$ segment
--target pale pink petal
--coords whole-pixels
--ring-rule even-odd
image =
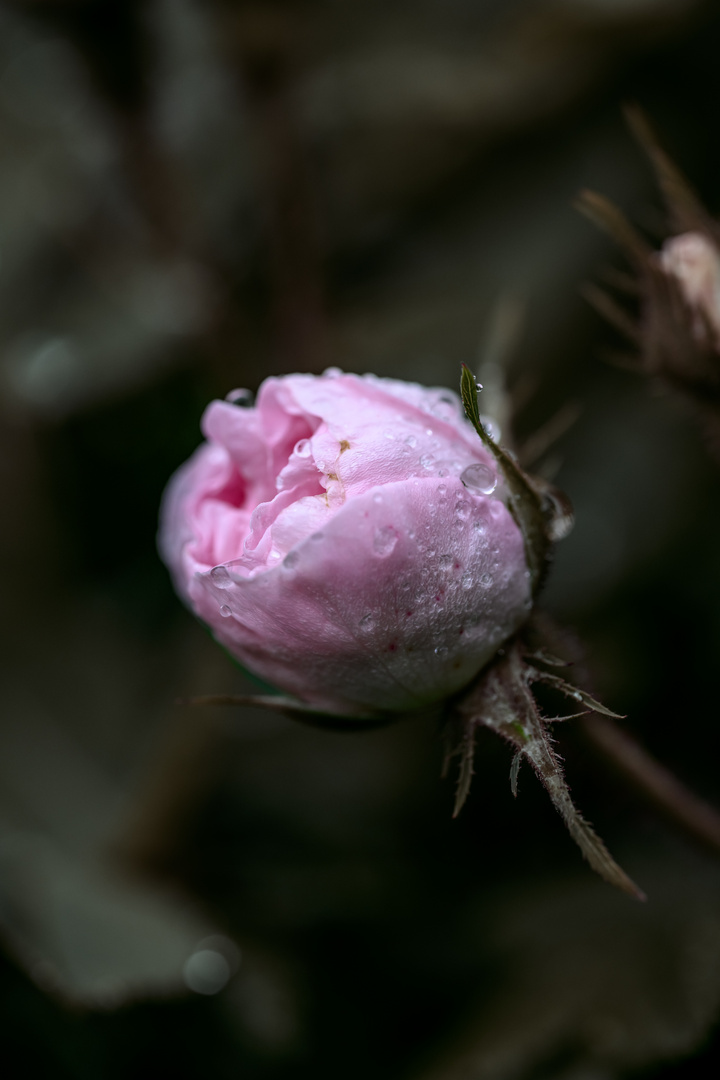
[[[465,685],[527,617],[531,589],[524,568],[523,540],[503,504],[492,498],[469,495],[460,482],[432,478],[392,484],[353,499],[289,553],[283,563],[249,580],[231,579],[230,587],[219,588],[211,574],[198,575],[190,586],[194,606],[224,645],[245,659],[252,670],[316,707],[351,713],[411,709],[441,698]]]

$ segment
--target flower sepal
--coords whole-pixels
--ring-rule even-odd
[[[500,736],[515,749],[510,771],[510,783],[513,796],[517,796],[518,772],[523,759],[529,763],[546,789],[568,830],[591,867],[605,880],[636,899],[645,900],[644,894],[615,861],[602,841],[574,805],[549,729],[551,723],[575,718],[593,712],[612,718],[620,717],[586,692],[547,668],[565,667],[565,662],[529,646],[528,637],[521,632],[497,656],[468,690],[456,700],[448,720],[448,747],[443,773],[447,774],[451,761],[457,756],[460,760],[453,816],[458,815],[469,794],[474,768],[475,742],[478,729],[485,728]],[[531,689],[535,683],[545,684],[585,708],[570,715],[548,718],[542,715]]]

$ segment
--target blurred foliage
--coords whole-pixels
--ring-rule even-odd
[[[602,189],[659,243],[664,223],[651,172],[622,125],[621,103],[638,99],[709,206],[717,213],[718,5],[680,0],[375,0],[355,5],[334,0],[2,0],[0,4],[0,460],[3,718],[0,728],[0,984],[4,1072],[82,1078],[235,1076],[526,1080],[715,1075],[720,1057],[720,868],[677,836],[611,775],[569,724],[557,733],[575,798],[651,899],[641,907],[591,878],[530,770],[521,772],[518,800],[510,797],[508,749],[480,736],[474,789],[461,818],[451,822],[452,785],[439,783],[440,735],[430,720],[347,736],[316,731],[261,713],[182,708],[175,700],[201,693],[246,693],[251,685],[177,602],[154,548],[157,507],[167,477],[197,444],[199,413],[210,398],[282,370],[320,371],[328,364],[456,387],[461,360],[473,365],[502,303],[524,314],[510,369],[524,439],[571,401],[583,412],[546,467],[575,502],[577,528],[561,546],[544,598],[548,609],[582,638],[595,687],[651,749],[706,798],[718,798],[716,674],[720,604],[718,475],[681,404],[600,360],[619,343],[581,300],[578,287],[617,257],[570,207],[579,188]]]

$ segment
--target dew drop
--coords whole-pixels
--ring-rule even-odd
[[[390,526],[385,526],[376,528],[373,543],[373,549],[376,555],[382,558],[388,557],[392,552],[397,544],[398,536],[394,529]]]
[[[310,456],[311,452],[311,444],[309,439],[301,439],[296,444],[294,448],[294,454],[301,458],[306,458]]]
[[[468,490],[487,495],[491,494],[495,489],[497,485],[497,476],[494,471],[489,466],[482,463],[475,463],[465,468],[460,477],[461,481]]]
[[[439,564],[440,568],[444,571],[449,571],[453,565],[454,559],[452,555],[448,554],[444,554],[439,557]]]
[[[213,583],[217,588],[224,589],[228,589],[233,585],[233,581],[224,565],[220,565],[213,568],[210,572],[210,576]]]
[[[227,958],[219,952],[211,949],[200,949],[192,954],[185,963],[183,969],[183,978],[186,985],[190,990],[203,995],[211,996],[222,990],[229,980],[232,973]]]
[[[434,654],[437,656],[445,656],[448,652],[448,646],[441,645],[434,648]]]
[[[574,516],[572,507],[566,496],[556,491],[548,491],[545,496],[546,526],[550,540],[557,541],[563,539],[570,533],[574,524]]]
[[[414,435],[410,435],[405,438],[404,443],[411,448],[415,448],[417,445],[417,439]]]
[[[492,440],[497,443],[500,439],[501,435],[501,429],[494,419],[486,415],[481,415],[480,420],[483,428]]]
[[[421,456],[419,460],[419,464],[425,469],[430,469],[435,461],[434,455],[426,454]]]
[[[457,409],[456,402],[453,396],[448,392],[439,393],[430,407],[431,413],[441,419],[445,420],[450,418],[456,413]]]
[[[254,403],[254,395],[249,389],[243,388],[235,388],[226,395],[225,400],[234,405],[241,407],[252,407]]]
[[[480,535],[484,535],[487,531],[487,527],[486,522],[482,519],[481,519],[474,522],[473,529],[476,533]]]
[[[376,504],[382,504],[383,500],[383,496],[379,493],[377,493],[373,495],[373,502]]]
[[[343,375],[344,373],[342,369],[338,367],[334,366],[330,366],[323,371],[323,376],[327,378],[336,378]]]
[[[369,631],[373,629],[374,625],[374,618],[372,614],[368,613],[362,617],[359,624],[361,629],[364,631]]]
[[[488,588],[492,583],[492,575],[486,572],[481,575],[480,579],[480,583],[484,588]]]
[[[227,605],[222,605],[220,608],[220,615],[226,618],[232,615],[231,608]]]
[[[441,498],[444,497],[447,491],[447,486],[444,484],[440,484],[437,489],[439,494]]]
[[[284,569],[292,571],[299,561],[299,553],[292,549],[285,557],[282,564]]]
[[[456,503],[455,510],[455,514],[458,519],[462,521],[466,521],[470,515],[471,509],[470,505],[466,500],[462,499]]]
[[[462,575],[461,581],[461,585],[464,590],[468,590],[472,588],[474,584],[474,576],[472,572],[468,571]]]

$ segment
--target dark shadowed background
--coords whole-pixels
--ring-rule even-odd
[[[3,705],[0,738],[0,1040],[4,1076],[129,1080],[244,1076],[259,1080],[611,1080],[617,1076],[712,1077],[720,1061],[720,865],[653,814],[566,725],[557,733],[574,798],[651,900],[637,905],[592,876],[529,769],[511,799],[508,748],[481,734],[473,792],[459,820],[451,821],[453,782],[440,782],[441,741],[434,723],[410,720],[364,734],[325,733],[257,712],[179,706],[187,695],[252,691],[252,684],[180,605],[154,549],[158,502],[168,476],[199,443],[199,414],[210,399],[274,373],[339,367],[457,387],[461,360],[473,365],[505,332],[522,441],[570,402],[582,406],[580,419],[555,447],[557,480],[575,502],[577,527],[560,548],[544,605],[583,640],[593,687],[653,752],[705,797],[720,800],[716,661],[720,642],[719,474],[687,406],[602,359],[625,346],[580,297],[580,286],[622,260],[571,206],[581,187],[603,190],[659,244],[664,218],[651,170],[623,123],[622,103],[639,101],[712,211],[720,211],[720,5],[689,0],[256,0],[1,0],[0,12],[0,468]]]

